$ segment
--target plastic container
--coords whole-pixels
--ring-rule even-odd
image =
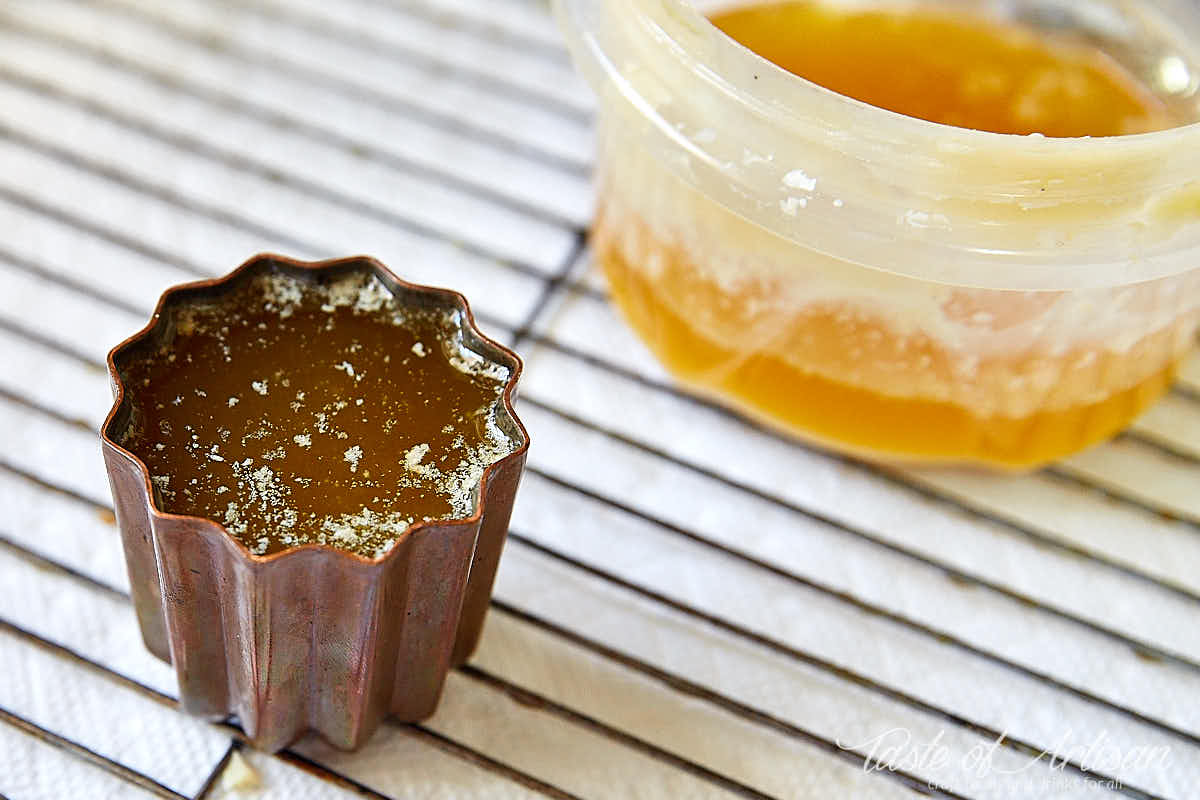
[[[986,133],[918,120],[854,101],[786,72],[725,36],[686,0],[558,0],[558,11],[576,61],[599,95],[598,208],[592,243],[618,306],[655,354],[686,385],[780,428],[839,450],[887,461],[954,462],[1020,468],[1041,464],[1111,436],[1164,391],[1196,334],[1200,303],[1200,124],[1153,133],[1105,138],[1059,139]],[[1030,24],[1079,29],[1160,92],[1180,118],[1195,119],[1200,9],[1182,2],[1006,3],[1003,8]],[[984,13],[996,3],[946,3]]]

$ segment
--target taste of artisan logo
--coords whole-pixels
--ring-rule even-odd
[[[1069,730],[1062,734],[1054,746],[1038,752],[1006,747],[1007,734],[1002,733],[993,740],[955,746],[946,742],[946,730],[938,731],[932,738],[920,739],[905,727],[895,727],[857,742],[837,741],[839,747],[863,757],[863,769],[868,772],[887,771],[907,773],[926,781],[929,789],[946,790],[982,783],[1011,784],[1008,788],[1045,790],[1083,784],[1112,789],[1122,787],[1121,778],[1129,780],[1148,771],[1166,769],[1172,760],[1168,745],[1120,746],[1103,730],[1087,737],[1079,737]]]

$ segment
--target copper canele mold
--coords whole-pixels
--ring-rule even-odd
[[[277,751],[311,729],[343,750],[359,747],[388,714],[403,722],[421,720],[435,711],[448,669],[464,662],[478,644],[530,437],[511,406],[522,363],[516,354],[480,333],[465,298],[456,292],[415,285],[400,280],[378,261],[365,257],[306,263],[271,254],[255,256],[225,277],[175,286],[164,292],[148,325],[110,351],[107,361],[115,402],[101,429],[101,441],[143,641],[153,654],[175,666],[184,710],[213,720],[236,715],[250,741],[262,750]],[[157,505],[146,464],[118,443],[132,415],[121,367],[153,351],[172,337],[174,308],[217,298],[236,283],[269,272],[313,277],[320,272],[338,274],[371,271],[400,301],[456,308],[463,312],[465,341],[478,353],[510,369],[499,424],[520,446],[483,472],[475,515],[466,518],[413,524],[387,553],[374,560],[315,543],[264,556],[254,555],[211,519],[165,513]]]

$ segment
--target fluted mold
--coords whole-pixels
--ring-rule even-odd
[[[466,660],[478,643],[529,440],[511,405],[521,366],[518,356],[479,333],[464,297],[454,292],[406,284],[377,262],[366,257],[310,263],[261,254],[223,278],[176,286],[165,291],[148,326],[110,351],[108,363],[115,401],[100,434],[140,627],[147,649],[176,668],[184,710],[213,719],[235,715],[255,746],[274,752],[311,729],[339,748],[352,749],[362,744],[387,714],[410,722],[429,716],[436,707],[448,669]],[[475,512],[471,517],[413,524],[381,557],[371,559],[325,545],[308,544],[269,555],[254,555],[213,520],[162,512],[145,463],[119,443],[130,422],[131,408],[121,368],[139,357],[146,357],[173,335],[173,310],[219,296],[238,280],[271,271],[298,275],[369,270],[402,301],[452,307],[462,311],[464,340],[471,349],[510,370],[497,423],[518,446],[483,472]]]

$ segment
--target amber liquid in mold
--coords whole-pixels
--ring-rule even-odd
[[[1044,463],[1110,436],[1164,392],[1189,341],[1190,320],[1167,326],[1117,350],[1102,340],[1063,347],[1036,336],[1006,352],[985,350],[969,357],[917,326],[895,324],[886,289],[871,297],[822,286],[821,271],[838,265],[789,263],[812,255],[798,252],[792,257],[763,231],[735,220],[678,183],[679,199],[642,188],[638,158],[614,145],[617,134],[602,133],[599,212],[592,241],[618,307],[663,363],[685,382],[773,425],[859,455],[896,461],[971,462],[1018,468]],[[808,2],[752,5],[714,16],[714,23],[746,46],[787,69],[841,93],[891,110],[948,124],[1011,133],[1038,132],[1048,136],[1112,135],[1161,129],[1176,123],[1157,99],[1100,52],[1082,46],[1044,42],[1033,35],[972,18],[917,11],[839,11]],[[943,291],[938,307],[915,313],[1003,337],[1035,320],[1057,302],[1056,294],[966,290]],[[669,230],[682,207],[696,210],[685,231]],[[754,262],[774,257],[783,268],[755,272]],[[787,297],[799,282],[813,295],[796,301]]]
[[[354,274],[321,284],[278,275],[255,278],[220,299],[180,311],[173,338],[151,356],[129,365],[125,375],[132,404],[132,424],[122,444],[147,464],[162,511],[214,519],[255,554],[267,554],[307,543],[326,544],[371,558],[383,554],[412,522],[470,517],[482,471],[517,447],[495,422],[508,369],[483,359],[462,344],[460,312],[402,306],[374,276]]]

